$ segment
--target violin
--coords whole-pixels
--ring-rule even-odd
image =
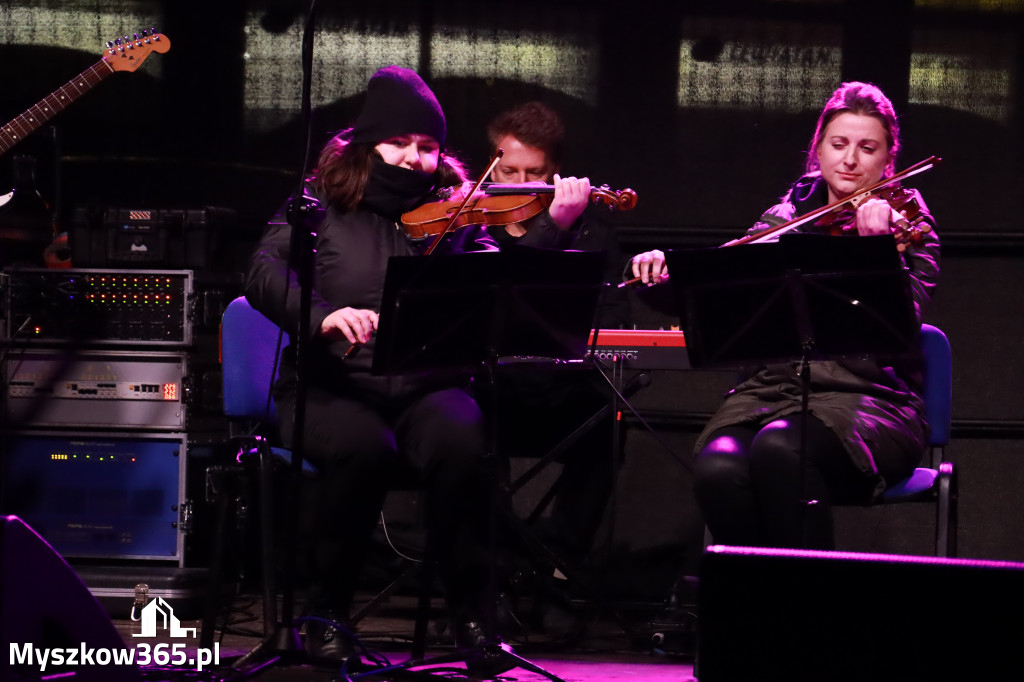
[[[916,174],[929,170],[942,161],[940,157],[932,156],[852,195],[778,225],[723,243],[722,247],[764,242],[809,223],[814,226],[813,231],[834,235],[848,234],[855,225],[857,208],[865,201],[874,198],[879,198],[887,202],[893,210],[892,229],[898,251],[905,251],[907,244],[920,245],[923,241],[924,235],[931,231],[931,226],[925,223],[917,193],[901,186],[901,181]],[[619,288],[643,283],[642,278],[636,277],[620,283]]]
[[[811,222],[827,232],[842,233],[842,227],[849,228],[859,206],[868,199],[880,198],[888,202],[900,219],[893,219],[893,233],[897,241],[897,248],[901,251],[905,249],[907,242],[919,244],[924,234],[931,230],[929,225],[922,223],[921,209],[914,192],[901,187],[902,180],[930,169],[942,161],[940,157],[932,156],[912,166],[856,193],[776,226],[726,242],[723,246],[762,242]]]
[[[554,186],[541,184],[510,184],[486,183],[479,186],[484,195],[472,197],[459,213],[463,201],[443,201],[427,203],[401,216],[401,225],[409,238],[420,239],[433,236],[443,231],[455,215],[455,221],[449,229],[456,229],[469,225],[483,224],[490,225],[506,225],[524,221],[538,214],[549,206],[553,198]],[[596,204],[603,203],[611,210],[629,210],[636,206],[637,194],[632,189],[612,190],[605,186],[591,188],[591,201]]]
[[[894,212],[891,221],[891,227],[896,243],[897,250],[903,252],[909,243],[918,246],[923,242],[925,234],[931,231],[931,226],[924,222],[924,217],[917,193],[897,184],[883,189],[869,196],[879,198],[887,202]],[[856,210],[852,208],[845,208],[841,210],[827,214],[813,224],[817,231],[835,236],[841,236],[856,228]]]

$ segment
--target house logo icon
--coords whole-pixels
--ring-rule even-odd
[[[161,597],[155,597],[141,611],[142,633],[133,633],[132,637],[155,637],[157,633],[157,618],[161,619],[163,629],[168,630],[170,637],[196,637],[196,628],[182,628],[179,619],[174,615],[172,607]]]

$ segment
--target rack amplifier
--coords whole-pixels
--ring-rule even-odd
[[[9,432],[4,434],[5,456],[0,462],[3,512],[15,514],[24,519],[63,556],[182,561],[189,511],[185,496],[186,437],[179,433],[81,433],[51,432]]]
[[[6,299],[2,339],[13,342],[107,346],[116,345],[151,346],[185,346],[192,343],[193,272],[180,270],[150,271],[131,270],[12,268],[4,272]]]
[[[153,351],[78,351],[13,349],[5,360],[7,424],[21,427],[101,427],[182,430],[185,426],[184,383],[187,367],[185,354]]]

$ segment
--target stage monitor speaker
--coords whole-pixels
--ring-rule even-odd
[[[1024,638],[1024,620],[1019,615],[1024,602],[1024,564],[895,555],[712,546],[704,554],[700,571],[698,649],[695,667],[700,682],[766,682],[771,681],[896,682],[1024,679],[1024,660],[1020,648]]]
[[[20,681],[36,680],[62,673],[69,674],[78,682],[126,682],[139,679],[138,669],[134,666],[114,665],[100,649],[111,654],[126,649],[124,641],[98,602],[66,562],[35,532],[16,516],[1,516],[0,521],[0,630],[4,646],[1,678],[5,680]],[[53,651],[66,650],[92,651],[93,664],[53,666]],[[48,655],[48,663],[43,670],[36,653]]]

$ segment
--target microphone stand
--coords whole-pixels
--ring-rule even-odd
[[[297,369],[293,434],[286,501],[284,508],[284,527],[288,530],[285,537],[281,616],[273,634],[239,659],[233,666],[240,674],[227,679],[236,680],[249,679],[276,665],[304,662],[305,654],[295,621],[294,575],[296,562],[298,513],[296,507],[301,487],[306,411],[306,392],[308,372],[309,323],[311,308],[315,235],[323,219],[323,209],[317,200],[306,193],[305,184],[311,149],[311,87],[316,0],[310,0],[303,31],[302,52],[303,75],[301,101],[301,118],[306,134],[305,154],[296,190],[289,200],[286,216],[291,229],[291,255],[300,288],[299,327],[290,331]]]

